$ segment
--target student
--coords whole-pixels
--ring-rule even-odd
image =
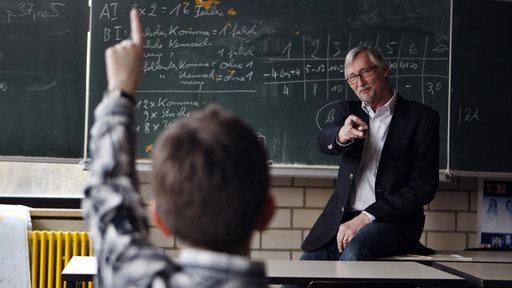
[[[134,107],[136,90],[142,74],[143,42],[140,19],[137,11],[133,10],[130,15],[131,25],[131,38],[106,50],[106,62],[108,89],[95,112],[95,123],[91,131],[91,161],[90,177],[82,204],[86,221],[92,238],[93,250],[98,262],[98,272],[94,280],[97,287],[266,287],[265,268],[263,262],[251,261],[247,256],[253,231],[265,229],[274,213],[274,202],[269,192],[269,176],[266,153],[252,129],[235,116],[215,106],[191,114],[188,119],[180,121],[161,134],[157,141],[153,159],[153,177],[154,195],[150,207],[155,222],[167,236],[173,233],[184,247],[177,261],[169,259],[162,250],[152,245],[149,238],[149,222],[139,192],[134,162],[136,140]]]
[[[373,260],[377,258],[407,253],[430,254],[434,251],[425,247],[419,242],[424,224],[424,216],[423,207],[433,199],[439,183],[439,114],[428,106],[404,99],[393,89],[388,86],[389,68],[381,53],[377,49],[360,46],[348,52],[345,62],[345,77],[360,101],[340,101],[336,107],[334,119],[330,126],[322,131],[318,139],[319,148],[324,153],[337,156],[340,160],[338,177],[334,193],[303,243],[303,260]]]

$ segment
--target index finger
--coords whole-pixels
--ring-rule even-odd
[[[135,8],[130,11],[131,35],[131,38],[133,42],[137,44],[141,44],[143,42],[142,31],[142,27],[140,19],[140,16],[137,9]]]
[[[348,122],[347,124],[351,126],[360,126],[366,123],[358,117],[354,115],[351,115],[347,118]]]

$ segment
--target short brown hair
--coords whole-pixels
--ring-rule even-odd
[[[194,112],[187,118],[181,120],[166,130],[158,137],[153,156],[153,168],[154,198],[157,210],[166,226],[181,240],[193,245],[217,251],[227,252],[250,238],[268,195],[269,180],[268,159],[265,149],[258,139],[254,131],[238,117],[216,105],[211,105],[205,109]]]

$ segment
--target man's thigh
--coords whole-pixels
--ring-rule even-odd
[[[374,222],[366,226],[362,229],[352,238],[339,258],[341,260],[372,260],[378,258],[406,253],[406,242],[410,241],[409,237],[400,227],[404,224],[396,221],[386,221],[384,222]]]

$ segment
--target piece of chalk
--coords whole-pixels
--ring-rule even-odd
[[[361,125],[360,127],[359,125],[358,130],[366,133],[367,131],[367,129],[364,129]]]

